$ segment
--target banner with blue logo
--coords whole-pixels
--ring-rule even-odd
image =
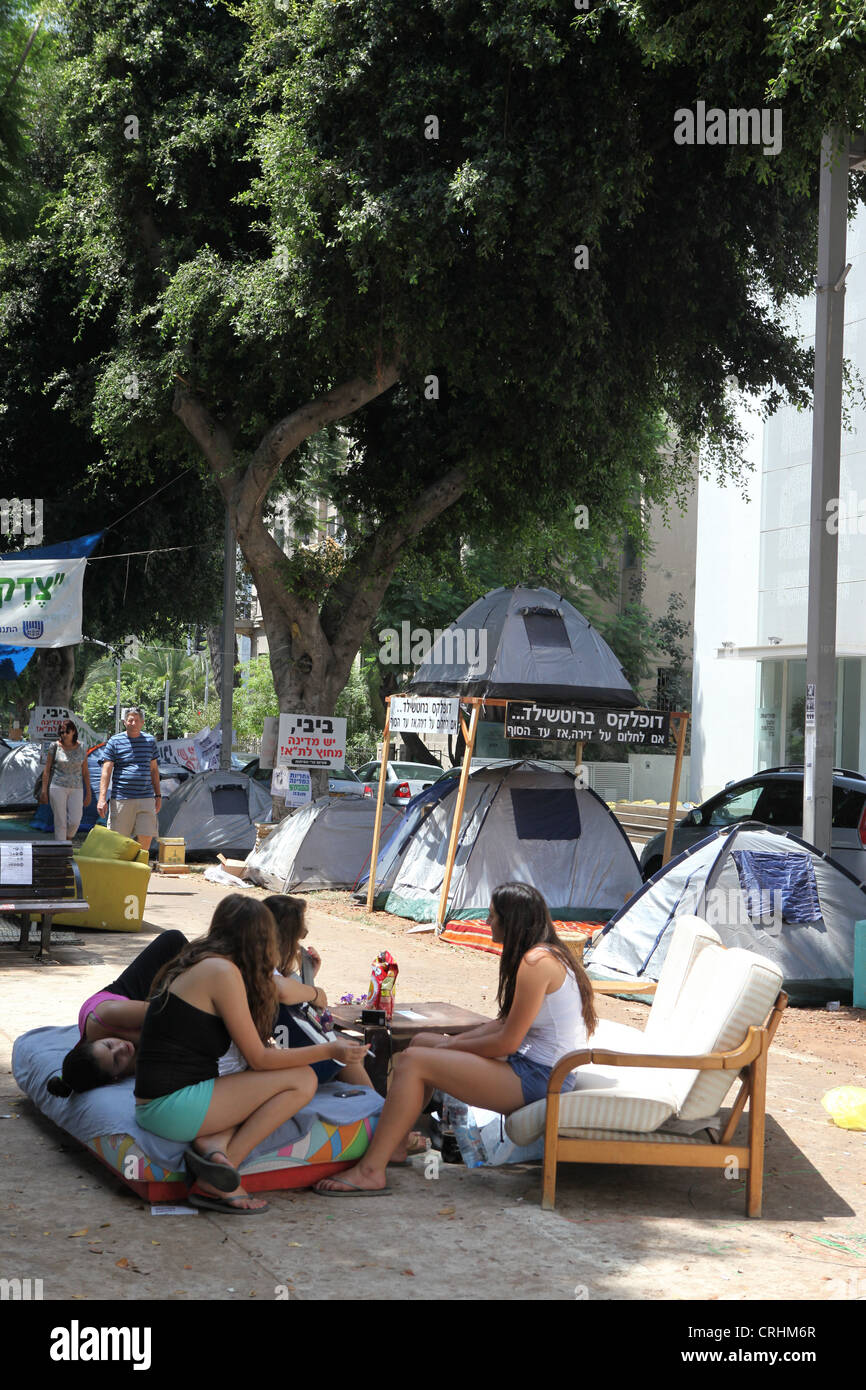
[[[48,558],[35,559],[25,554],[22,558],[0,558],[0,643],[11,646],[46,647],[50,648],[78,644],[82,639],[82,617],[83,583],[87,562],[85,557],[60,559]]]

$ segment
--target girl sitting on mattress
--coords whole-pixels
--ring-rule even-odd
[[[257,1145],[311,1100],[318,1084],[311,1065],[331,1058],[353,1064],[362,1061],[367,1047],[340,1041],[287,1049],[268,1046],[277,1010],[277,996],[273,973],[280,961],[275,920],[264,902],[230,893],[217,907],[207,936],[186,947],[156,978],[141,1033],[135,1075],[136,1117],[139,1126],[165,1139],[190,1143],[184,1156],[195,1181],[188,1198],[192,1206],[249,1216],[267,1210],[268,1204],[252,1197],[242,1188],[236,1167]],[[218,1061],[233,1040],[250,1068],[240,1074],[218,1076]]]
[[[181,931],[172,930],[162,933],[147,945],[117,979],[88,998],[80,1009],[78,1023],[81,1041],[64,1057],[61,1075],[50,1079],[47,1086],[51,1094],[65,1098],[134,1075],[136,1050],[147,1007],[147,1000],[156,975],[189,943]]]
[[[387,1193],[386,1166],[436,1088],[466,1103],[507,1115],[546,1096],[550,1073],[559,1058],[583,1046],[597,1025],[592,988],[587,975],[556,935],[545,900],[535,888],[520,882],[504,884],[492,893],[488,919],[494,941],[502,944],[499,974],[499,1019],[451,1037],[421,1034],[395,1061],[391,1087],[370,1146],[355,1167],[339,1177],[321,1180],[314,1189],[319,1195],[340,1197],[373,1196]],[[567,1077],[563,1090],[574,1089],[574,1075]]]

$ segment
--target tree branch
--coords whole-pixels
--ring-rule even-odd
[[[344,648],[352,647],[352,656],[357,648],[358,634],[366,631],[373,619],[395,570],[405,544],[419,534],[428,524],[460,498],[466,488],[467,474],[462,468],[455,468],[424,489],[414,500],[404,504],[398,513],[383,520],[366,542],[361,545],[329,592],[321,613],[322,629],[331,644],[337,663],[345,656]]]
[[[238,476],[231,439],[223,427],[213,420],[208,410],[187,383],[177,375],[172,408],[205,456],[225,501],[230,508],[234,506]]]
[[[244,525],[260,509],[282,463],[304,440],[335,420],[354,413],[371,400],[387,391],[399,378],[400,369],[395,361],[379,369],[373,381],[360,376],[343,383],[316,400],[305,404],[284,417],[263,436],[244,477],[239,505],[243,510]]]

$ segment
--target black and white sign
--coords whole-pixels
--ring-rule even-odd
[[[637,745],[668,746],[671,715],[667,711],[586,709],[571,707],[552,707],[529,703],[509,702],[506,709],[505,737],[517,739],[524,738]]]
[[[805,728],[813,728],[816,726],[816,688],[815,683],[810,682],[806,685],[805,708]]]
[[[334,716],[316,716],[300,714],[280,714],[276,767],[310,768],[326,766],[330,768],[343,769],[345,765],[345,754],[347,719]]]
[[[390,704],[390,731],[395,732],[412,732],[420,734],[442,733],[447,734],[456,734],[458,730],[459,712],[459,700],[455,698],[417,697],[392,697]]]

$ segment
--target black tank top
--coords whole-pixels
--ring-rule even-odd
[[[165,991],[151,1001],[144,1019],[136,1062],[134,1094],[138,1099],[155,1099],[218,1076],[218,1060],[228,1049],[231,1039],[223,1020],[190,1004],[175,994]]]

